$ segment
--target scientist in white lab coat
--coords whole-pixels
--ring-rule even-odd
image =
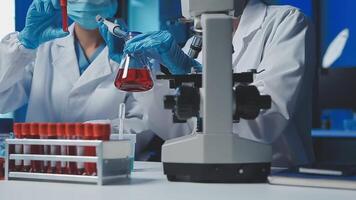
[[[234,52],[233,57],[233,72],[245,72],[251,69],[255,69],[260,73],[256,75],[253,84],[258,87],[259,91],[272,97],[272,108],[262,113],[256,120],[242,120],[238,123],[233,125],[233,132],[242,137],[272,144],[273,150],[273,166],[292,166],[310,163],[314,160],[311,138],[312,92],[313,78],[315,73],[314,52],[314,37],[312,27],[307,18],[296,8],[289,6],[276,6],[268,5],[260,0],[235,0],[236,13],[235,28],[233,39]],[[144,34],[135,38],[126,45],[124,51],[128,53],[139,53],[144,54],[157,60],[175,74],[184,74],[190,72],[191,67],[199,66],[198,61],[189,60],[186,55],[178,48],[172,36],[166,30]],[[168,139],[181,134],[186,134],[193,129],[190,124],[180,125],[173,125],[170,111],[157,112],[163,105],[162,97],[168,84],[160,81],[156,81],[156,87],[151,91],[152,105],[146,109],[149,115],[150,128],[164,139]],[[197,60],[201,62],[201,55]],[[142,101],[147,101],[147,97]]]
[[[27,103],[28,107],[26,119],[27,122],[84,122],[94,120],[114,120],[118,118],[119,108],[119,103],[126,103],[126,129],[132,133],[143,133],[150,134],[144,122],[144,115],[132,94],[120,91],[114,87],[114,82],[121,56],[120,51],[120,45],[122,53],[123,41],[116,41],[116,54],[110,57],[119,61],[116,62],[109,58],[109,54],[114,53],[108,50],[105,40],[110,40],[105,32],[99,33],[99,25],[95,20],[96,15],[100,14],[104,17],[113,17],[118,9],[118,0],[97,0],[93,1],[83,0],[68,0],[68,15],[74,22],[69,28],[69,32],[64,32],[58,19],[61,19],[61,12],[58,4],[59,0],[34,0],[27,13],[25,28],[20,32],[11,33],[1,40],[0,47],[0,112],[5,113],[13,111]],[[138,146],[144,146],[148,141],[138,139]]]
[[[190,133],[194,127],[192,123],[182,124],[172,124],[172,113],[163,109],[163,96],[170,92],[166,82],[156,80],[154,89],[147,93],[135,95],[138,101],[130,94],[117,91],[112,84],[117,71],[117,63],[122,53],[116,51],[117,46],[101,27],[103,38],[107,44],[93,60],[80,61],[84,54],[93,54],[101,43],[94,40],[94,48],[85,49],[85,43],[80,42],[79,32],[89,33],[95,27],[92,15],[101,14],[105,17],[111,13],[107,7],[100,13],[86,15],[93,7],[88,3],[81,4],[89,7],[73,7],[72,13],[69,0],[69,16],[76,22],[70,29],[69,35],[54,28],[51,20],[54,14],[49,5],[49,0],[35,0],[32,7],[36,21],[31,19],[30,8],[27,25],[23,32],[10,34],[1,41],[0,46],[0,111],[5,112],[14,110],[27,102],[29,106],[26,121],[82,121],[117,118],[119,102],[126,102],[128,106],[127,116],[133,120],[132,126],[127,126],[135,132],[144,132],[148,129],[153,131],[165,140]],[[235,72],[243,72],[253,68],[263,72],[257,75],[254,83],[262,93],[272,95],[272,108],[251,122],[243,120],[238,124],[234,124],[234,132],[242,137],[273,144],[273,164],[287,166],[311,162],[313,158],[310,135],[311,119],[311,94],[313,71],[313,35],[307,19],[297,9],[286,6],[268,6],[259,0],[241,1],[236,0],[236,7],[241,8],[246,5],[242,15],[238,11],[235,16],[240,16],[237,30],[234,34],[234,47],[233,64]],[[199,68],[199,62],[191,59],[176,45],[172,36],[167,32],[154,32],[141,35],[129,42],[124,51],[128,53],[143,53],[165,65],[172,73],[179,74],[188,73],[193,66]],[[97,5],[117,4],[113,0],[97,0]],[[99,38],[90,34],[91,41]],[[82,49],[78,48],[78,40]],[[153,73],[159,73],[157,68]],[[43,18],[38,16],[46,14]],[[148,131],[147,136],[152,133]]]

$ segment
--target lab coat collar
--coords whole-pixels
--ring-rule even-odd
[[[97,57],[89,66],[84,72],[77,82],[75,84],[72,90],[73,91],[88,85],[90,83],[95,82],[93,81],[98,81],[103,78],[113,73],[113,68],[112,70],[111,65],[115,65],[114,63],[110,63],[109,55],[107,46],[102,51]]]
[[[262,2],[260,1],[262,0],[249,0],[243,13],[241,17],[239,25],[236,32],[233,37],[233,42],[235,54],[234,52],[233,57],[233,66],[235,66],[236,67],[239,60],[245,49],[250,41],[249,39],[255,32],[261,28],[266,16],[267,12],[267,5]]]
[[[73,85],[72,92],[78,89],[83,87],[92,82],[112,74],[114,70],[110,67],[118,68],[118,64],[110,61],[107,46],[102,51],[97,57],[89,66],[80,77],[78,63],[74,46],[74,22],[69,28],[70,35],[64,38],[60,38],[56,43],[58,49],[57,49],[54,61],[54,66],[58,67],[62,73]]]
[[[68,27],[69,35],[65,37],[56,39],[56,40],[55,44],[59,47],[63,47],[68,48],[69,45],[74,44],[74,37],[75,39],[74,33],[74,29],[75,23],[72,24]]]
[[[237,34],[235,34],[235,36],[239,35],[243,37],[247,37],[252,33],[260,28],[261,28],[262,25],[267,13],[267,5],[259,0],[249,0],[248,3],[245,8],[240,21],[239,27],[242,27],[237,29]]]
[[[79,68],[75,51],[74,46],[74,24],[72,24],[68,29],[70,33],[67,37],[56,39],[54,42],[54,48],[52,51],[53,60],[52,63],[55,68],[61,73],[63,77],[69,81],[72,85],[78,80],[80,75],[79,72]]]

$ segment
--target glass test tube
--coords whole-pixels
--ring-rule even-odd
[[[39,124],[37,123],[30,123],[30,133],[31,139],[39,139]],[[41,166],[40,161],[31,160],[31,167],[30,171],[36,173],[41,171]],[[40,146],[38,145],[31,145],[31,154],[39,154],[40,152]]]
[[[66,139],[71,140],[75,140],[76,138],[76,134],[75,130],[76,124],[74,123],[66,123],[65,126]],[[68,173],[73,174],[77,174],[77,166],[76,162],[68,162],[67,167],[67,169]],[[76,155],[76,147],[74,146],[68,146],[67,149],[67,155],[73,156]]]
[[[22,124],[20,123],[15,123],[13,129],[14,134],[16,139],[22,139]],[[14,167],[12,167],[12,163],[10,163],[10,171],[21,171],[21,170],[23,166],[23,161],[21,160],[15,160],[14,165]],[[16,144],[15,147],[14,153],[17,154],[22,154],[23,152],[23,145],[19,144]]]
[[[87,140],[93,140],[93,124],[87,123],[89,124],[84,124],[84,139]],[[88,175],[96,175],[95,168],[96,164],[94,163],[84,163],[85,170],[85,174]],[[84,155],[87,156],[95,156],[95,147],[84,147]]]
[[[46,123],[40,123],[39,126],[40,139],[48,139],[48,124]],[[48,145],[44,145],[39,148],[41,148],[40,150],[41,154],[45,155],[49,155],[50,154],[49,152],[50,146]],[[49,162],[47,161],[41,161],[41,171],[43,172],[47,172],[49,164]]]
[[[57,135],[57,128],[55,123],[48,123],[48,139],[56,139]],[[54,161],[50,161],[47,171],[47,173],[56,173],[56,162]],[[50,155],[57,155],[58,153],[58,147],[55,145],[50,145],[50,150],[49,148]]]
[[[22,134],[22,138],[27,139],[31,138],[30,131],[30,124],[28,123],[23,123],[21,124]],[[23,166],[22,171],[26,172],[30,172],[31,166],[31,160],[23,160]],[[29,145],[25,144],[24,146],[23,144],[23,153],[26,154],[31,154],[31,145]]]
[[[57,138],[62,140],[66,139],[66,132],[65,134],[66,127],[64,123],[58,123],[56,124],[57,130]],[[57,173],[62,174],[66,174],[68,173],[67,168],[67,162],[61,161],[63,162],[57,162]],[[62,145],[59,147],[60,155],[67,155],[67,146],[63,145]]]
[[[96,140],[101,140],[108,141],[110,138],[111,128],[110,124],[94,124],[93,127],[93,139]],[[94,166],[94,171],[96,175],[97,173],[97,169],[95,164]],[[94,155],[95,157],[97,154],[96,149]]]
[[[84,139],[84,124],[80,123],[76,123],[75,126],[75,134],[77,139],[80,140]],[[77,162],[77,174],[79,175],[83,175],[85,171],[84,164],[83,162]],[[82,146],[77,146],[76,149],[76,155],[79,156],[84,156],[84,147]]]

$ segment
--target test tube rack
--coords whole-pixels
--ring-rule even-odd
[[[129,178],[131,172],[129,155],[131,155],[131,142],[128,140],[113,141],[91,140],[69,140],[47,139],[6,139],[5,173],[5,180],[21,180],[44,181],[76,182],[79,183],[89,183],[103,185],[123,179]],[[10,160],[20,160],[43,161],[70,162],[75,162],[96,163],[97,175],[79,175],[61,174],[39,173],[25,172],[9,171]],[[83,156],[53,155],[29,154],[15,154],[9,153],[9,145],[46,145],[65,146],[88,147],[95,147],[96,151],[96,156]]]

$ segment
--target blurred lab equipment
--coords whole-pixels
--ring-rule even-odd
[[[13,137],[13,133],[12,135],[13,129],[13,119],[9,119],[3,118],[1,119],[0,120],[0,180],[2,180],[4,179],[4,175],[5,157],[6,153],[5,148],[5,140],[9,138]],[[10,166],[14,166],[15,162],[11,162]],[[15,150],[14,146],[11,150],[11,151],[15,151]]]
[[[132,54],[126,53],[121,62],[119,70],[117,76],[115,80],[115,86],[120,90],[130,92],[144,92],[152,89],[153,85],[153,81],[152,79],[148,61],[146,57],[138,54]],[[129,32],[128,38],[131,39],[140,34],[141,33],[135,32]]]
[[[337,59],[341,57],[342,54],[348,40],[349,36],[349,29],[345,28],[347,29],[342,30],[331,43],[327,49],[327,50],[323,58],[322,67],[325,68],[329,68],[334,64]]]
[[[271,97],[267,95],[261,95],[255,86],[250,85],[253,81],[254,72],[232,74],[232,18],[234,7],[234,0],[215,1],[193,0],[182,0],[182,7],[184,17],[195,19],[195,28],[201,30],[203,41],[203,74],[179,75],[159,75],[156,79],[170,80],[170,88],[177,88],[177,94],[165,96],[164,107],[173,111],[174,119],[177,124],[194,117],[198,118],[198,128],[192,134],[176,139],[166,141],[162,148],[162,160],[165,172],[169,181],[214,182],[265,182],[270,171],[272,156],[272,149],[270,145],[241,138],[232,132],[232,124],[240,119],[255,119],[259,114],[261,109],[269,109],[271,105]]]
[[[355,117],[352,119],[344,120],[344,129],[347,131],[356,131],[356,117]]]
[[[67,6],[67,0],[60,0],[60,4],[62,15],[62,27],[63,31],[68,32],[68,21]]]
[[[2,150],[4,150],[4,143],[5,139],[12,137],[13,127],[13,119],[3,118],[1,118],[0,121],[0,152],[3,152]],[[0,156],[5,156],[1,153],[0,153]]]
[[[322,110],[321,119],[321,128],[327,130],[345,130],[344,123],[347,120],[352,120],[354,115],[352,109],[342,109],[338,108],[340,109],[326,109]]]

